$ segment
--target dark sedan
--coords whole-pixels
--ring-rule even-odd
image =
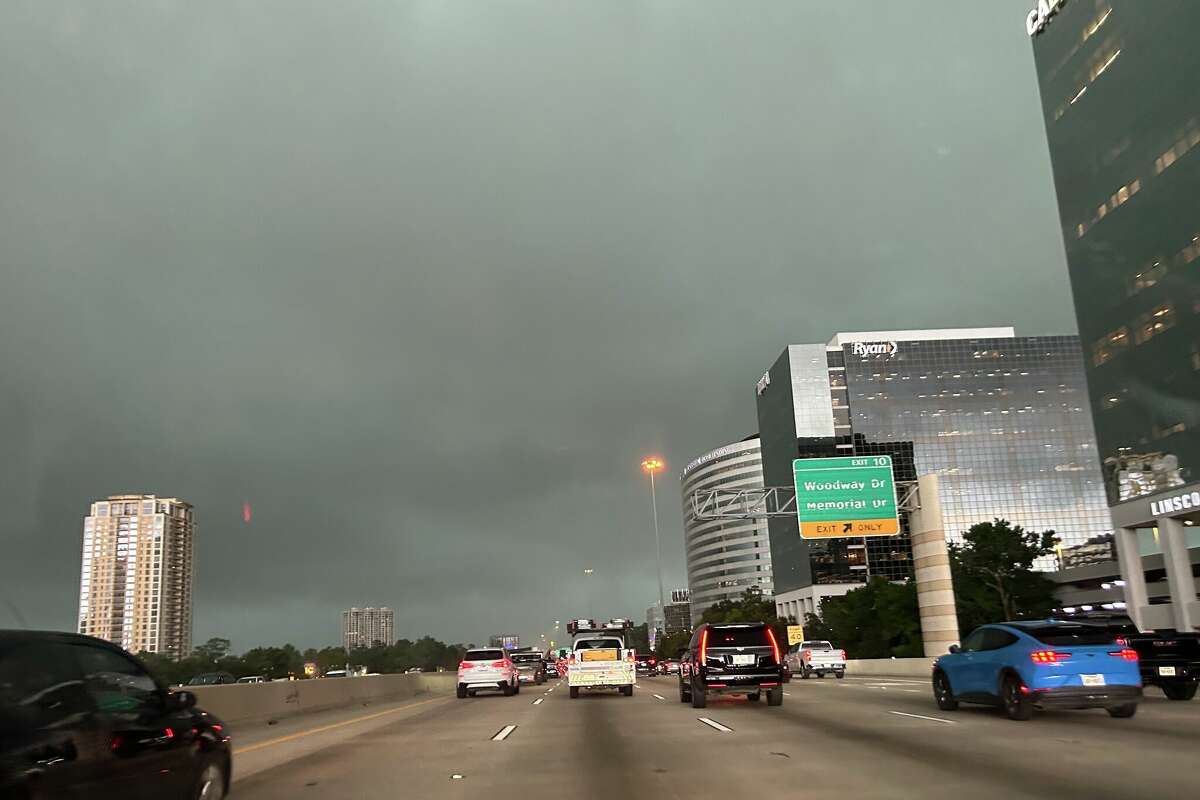
[[[186,691],[169,692],[137,659],[111,643],[78,634],[0,630],[0,797],[47,798],[199,799],[219,800],[227,793],[231,774],[231,748],[225,727],[215,717],[195,708],[196,696]]]

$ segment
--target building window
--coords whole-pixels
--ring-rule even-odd
[[[1155,336],[1168,330],[1174,326],[1175,318],[1173,307],[1169,304],[1163,304],[1150,312],[1139,316],[1135,332],[1136,344],[1141,345]]]
[[[1100,338],[1092,347],[1093,351],[1093,366],[1099,366],[1109,361],[1122,351],[1129,347],[1129,332],[1125,325]]]

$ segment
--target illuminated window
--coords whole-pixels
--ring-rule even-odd
[[[1174,308],[1169,304],[1164,304],[1154,309],[1150,312],[1139,316],[1135,332],[1136,344],[1142,344],[1159,334],[1173,327],[1175,322]]]
[[[1123,326],[1109,333],[1093,344],[1093,365],[1098,366],[1106,363],[1129,346],[1129,333],[1127,327]]]

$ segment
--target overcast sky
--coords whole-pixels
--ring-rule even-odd
[[[197,506],[194,640],[227,635],[239,651],[260,643],[335,643],[343,607],[386,604],[396,610],[396,635],[473,642],[505,630],[530,638],[575,614],[643,616],[657,594],[648,486],[637,464],[649,452],[667,458],[659,496],[667,590],[685,585],[678,470],[693,456],[756,431],[753,384],[788,342],[826,341],[836,330],[1010,324],[1026,335],[1075,331],[1032,57],[1023,19],[1031,2],[610,1],[69,3],[8,0],[0,15],[0,626],[75,627],[82,523],[90,502],[111,493],[160,493]],[[581,583],[583,567],[595,569],[593,608]]]

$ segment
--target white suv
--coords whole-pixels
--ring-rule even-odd
[[[482,648],[468,651],[459,665],[457,676],[457,698],[474,697],[479,690],[499,690],[506,696],[520,692],[519,674],[515,666],[504,651],[498,648]]]

